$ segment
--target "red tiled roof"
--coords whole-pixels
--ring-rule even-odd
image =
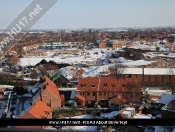
[[[85,102],[85,98],[78,94],[77,93],[75,97],[83,102]]]
[[[46,118],[47,116],[46,112],[51,113],[52,109],[46,105],[46,104],[41,101],[37,101],[36,104],[31,107],[28,112],[36,118],[38,119],[41,118]]]
[[[123,102],[126,103],[128,101],[126,99],[119,95],[116,97]]]
[[[112,92],[129,92],[132,90],[128,88],[122,88],[123,83],[125,85],[127,85],[129,83],[133,83],[137,86],[134,87],[134,91],[136,92],[140,92],[140,85],[139,87],[141,80],[141,78],[131,78],[121,79],[117,79],[113,77],[106,77],[102,76],[104,77],[88,77],[84,79],[79,79],[78,85],[77,86],[77,90],[84,91],[88,91],[93,92],[97,91]],[[81,87],[81,84],[86,84],[86,87]],[[90,86],[93,84],[95,84],[95,87],[93,88]],[[108,86],[106,87],[104,87],[104,85],[106,82]],[[115,87],[113,88],[111,87],[112,85],[113,83]]]
[[[46,112],[51,113],[52,111],[53,110],[44,103],[45,102],[39,101],[36,103],[37,107],[41,108]]]
[[[49,84],[45,86],[47,87],[46,88],[54,95],[59,99],[61,100],[61,99],[58,88],[57,87],[48,77],[44,76],[45,82]]]

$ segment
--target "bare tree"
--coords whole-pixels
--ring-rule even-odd
[[[79,78],[80,78],[84,77],[82,76],[85,71],[81,68],[76,67],[76,68],[71,70],[70,74],[73,78],[73,80],[75,80]]]
[[[31,79],[38,79],[39,77],[39,72],[38,74],[35,70],[33,71],[32,71],[30,75]]]
[[[10,57],[7,61],[7,63],[13,65],[13,66],[18,64],[20,60],[20,59],[16,57]]]
[[[49,76],[49,74],[45,68],[41,68],[38,70],[40,70],[42,74],[47,76],[48,78]]]
[[[114,76],[118,79],[119,79],[123,78],[123,74],[126,70],[126,66],[119,63],[115,63],[113,66],[109,66],[108,70],[110,74],[116,75]]]
[[[20,46],[16,47],[17,49],[18,54],[20,58],[21,58],[24,52],[23,47],[21,44]]]
[[[46,65],[45,66],[45,67],[48,72],[51,76],[57,72],[58,68],[58,66],[53,64],[48,64]]]

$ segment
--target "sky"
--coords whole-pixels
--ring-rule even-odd
[[[33,27],[33,29],[70,29],[93,28],[106,28],[127,27],[147,27],[170,26],[175,26],[175,0],[166,0],[168,1],[162,0],[60,0],[36,23]],[[4,29],[13,19],[17,17],[17,15],[33,0],[0,0],[0,29]]]

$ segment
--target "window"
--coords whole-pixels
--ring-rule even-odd
[[[97,95],[95,94],[97,93],[93,93],[93,96]]]
[[[104,83],[104,87],[107,87],[108,86],[107,83]]]
[[[104,92],[104,96],[106,96],[106,92]]]
[[[102,95],[101,91],[99,94],[100,95]]]
[[[126,85],[124,84],[123,83],[122,88],[126,88]]]
[[[95,88],[95,84],[92,84],[91,87],[94,88]]]
[[[111,88],[114,88],[116,86],[113,84],[112,83]]]
[[[132,75],[127,76],[130,78],[132,78]]]
[[[90,96],[90,93],[87,93],[88,96]]]
[[[83,87],[83,84],[80,84],[80,87]]]
[[[86,87],[86,84],[84,84],[83,87]]]

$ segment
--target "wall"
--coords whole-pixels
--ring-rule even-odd
[[[60,100],[47,89],[46,89],[42,91],[41,90],[42,96],[42,100],[40,96],[37,97],[36,101],[39,100],[40,100],[46,104],[46,105],[50,104],[51,101],[51,108],[52,110],[58,108],[62,107],[61,106],[61,100]]]

